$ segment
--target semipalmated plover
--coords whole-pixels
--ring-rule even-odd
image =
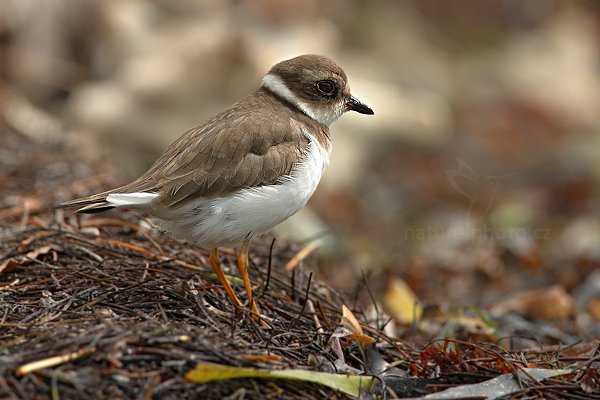
[[[349,110],[372,115],[373,110],[351,95],[346,75],[339,65],[327,57],[316,55],[303,55],[276,64],[264,77],[258,90],[217,114],[204,123],[186,132],[168,148],[146,173],[130,184],[98,194],[64,203],[60,207],[77,207],[79,213],[95,213],[117,208],[135,209],[151,215],[159,228],[172,236],[211,248],[210,264],[234,305],[242,305],[222,271],[216,248],[242,245],[238,257],[238,266],[243,279],[248,301],[254,311],[259,312],[252,298],[252,291],[247,271],[249,242],[254,237],[268,231],[301,209],[314,192],[329,161],[331,152],[329,125]]]

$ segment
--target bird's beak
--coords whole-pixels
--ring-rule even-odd
[[[352,95],[346,103],[346,110],[348,111],[350,110],[355,111],[362,114],[372,115],[375,113],[374,112],[371,108],[354,97]]]

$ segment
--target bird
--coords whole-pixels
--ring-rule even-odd
[[[153,224],[167,235],[210,249],[209,263],[233,305],[242,308],[242,303],[224,274],[218,252],[219,247],[239,247],[237,265],[244,284],[248,303],[254,315],[259,315],[248,273],[250,240],[267,232],[303,208],[314,192],[330,159],[332,147],[329,126],[348,110],[371,116],[375,112],[351,94],[347,77],[343,69],[328,56],[306,54],[277,63],[265,75],[258,89],[199,125],[189,130],[171,144],[146,172],[133,182],[104,192],[62,203],[60,208],[76,208],[76,213],[97,213],[119,208],[135,210],[151,215]]]

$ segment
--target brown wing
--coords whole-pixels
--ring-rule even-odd
[[[282,176],[289,174],[293,167],[300,159],[308,141],[302,131],[302,125],[290,115],[283,116],[279,113],[265,113],[265,107],[258,113],[251,113],[245,103],[241,102],[224,111],[201,126],[190,130],[170,146],[167,150],[146,173],[133,183],[114,191],[118,193],[147,192],[159,193],[158,203],[162,206],[174,209],[188,200],[200,197],[217,197],[227,195],[243,188],[277,183]]]

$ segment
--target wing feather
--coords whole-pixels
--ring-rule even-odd
[[[118,193],[137,192],[151,192],[159,195],[156,201],[163,207],[176,208],[188,200],[201,197],[212,198],[227,195],[244,188],[278,183],[281,177],[289,174],[294,166],[301,158],[304,150],[309,141],[298,122],[287,116],[283,118],[275,114],[271,115],[268,124],[258,123],[256,118],[251,114],[238,118],[231,114],[248,111],[243,108],[229,110],[229,117],[217,116],[201,127],[189,131],[172,145],[143,176],[134,182],[122,188]],[[228,120],[233,119],[235,124],[217,123],[224,118]]]
[[[150,207],[176,208],[188,201],[198,198],[213,198],[229,195],[247,187],[277,184],[282,182],[282,177],[288,176],[296,164],[300,162],[309,140],[305,133],[317,127],[317,140],[328,147],[328,127],[317,124],[302,113],[273,100],[273,95],[262,88],[258,91],[223,111],[203,124],[188,131],[171,145],[144,175],[128,185],[95,195],[65,203],[62,207],[83,207],[82,211],[88,212],[103,211],[114,206],[105,201],[109,194],[149,193],[157,195]]]

